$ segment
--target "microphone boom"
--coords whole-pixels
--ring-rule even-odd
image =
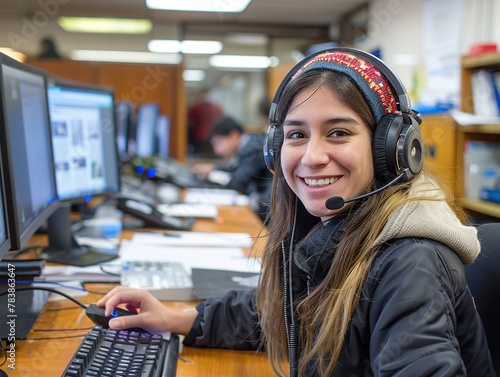
[[[408,169],[406,169],[391,181],[385,185],[380,188],[365,194],[352,198],[346,200],[339,196],[334,196],[326,200],[325,207],[330,210],[337,210],[342,208],[346,203],[363,199],[370,196],[380,192],[395,184],[396,183],[407,174]]]

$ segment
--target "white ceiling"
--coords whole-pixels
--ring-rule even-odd
[[[108,37],[69,35],[55,26],[50,31],[60,43],[63,51],[71,48],[100,49],[104,40],[118,49],[125,47],[130,50],[147,51],[147,39],[162,37],[166,39],[219,39],[225,44],[222,54],[258,54],[279,56],[285,53],[289,55],[294,50],[302,52],[311,44],[329,41],[333,38],[332,30],[342,16],[366,4],[368,0],[252,0],[244,12],[237,14],[183,12],[151,10],[146,8],[144,0],[0,0],[0,25],[2,21],[15,22],[25,18],[32,20],[37,12],[48,14],[53,24],[58,16],[81,16],[139,18],[145,18],[153,20],[153,33],[142,39],[136,36]],[[195,67],[202,64],[203,56],[186,56],[186,65]],[[240,0],[212,0],[216,2],[236,2]]]
[[[366,0],[252,0],[242,14],[236,14],[181,12],[174,12],[151,10],[147,9],[143,0],[7,0],[0,0],[0,13],[13,15],[30,14],[41,10],[41,4],[57,4],[59,8],[57,14],[63,16],[103,16],[148,18],[158,22],[209,22],[220,23],[263,24],[318,25],[325,26],[336,20],[340,16],[356,8],[361,4],[366,3]],[[215,2],[236,2],[239,0],[212,0]]]

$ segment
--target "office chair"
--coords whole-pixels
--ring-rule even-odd
[[[478,226],[478,236],[481,246],[481,253],[475,261],[465,267],[468,284],[474,298],[475,304],[484,326],[491,355],[496,372],[500,377],[500,321],[497,310],[498,304],[500,300],[500,223],[487,223]]]

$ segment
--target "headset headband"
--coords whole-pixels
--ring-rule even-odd
[[[276,110],[278,103],[285,88],[297,73],[299,71],[304,68],[305,65],[319,55],[327,53],[343,52],[365,60],[372,64],[374,68],[378,70],[386,80],[392,91],[395,97],[397,109],[403,113],[411,114],[412,112],[410,99],[399,77],[394,74],[381,59],[378,58],[373,55],[358,49],[343,47],[338,47],[316,52],[316,53],[309,55],[296,64],[283,80],[277,90],[272,102],[269,114],[269,120],[271,125],[276,124]]]

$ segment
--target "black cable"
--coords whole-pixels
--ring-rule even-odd
[[[52,284],[62,288],[71,289],[88,293],[101,295],[105,295],[108,293],[106,292],[105,292],[89,290],[83,287],[78,287],[69,285],[59,282],[43,280],[16,280],[17,285],[18,284]],[[7,282],[5,281],[0,280],[0,284],[4,284]]]
[[[100,265],[99,267],[102,272],[109,275],[114,276],[121,276],[121,274],[120,273],[110,272],[112,271],[108,271],[102,266],[104,265]]]
[[[71,307],[67,307],[53,308],[45,308],[44,310],[47,312],[56,312],[66,310],[79,310],[82,308],[78,307],[72,306]]]
[[[20,288],[16,288],[16,292],[22,291],[35,290],[42,290],[47,291],[61,295],[68,299],[72,301],[84,309],[88,308],[87,307],[87,306],[66,293],[59,291],[56,289],[45,287],[24,287]],[[9,292],[7,291],[0,293],[0,296],[6,295]]]

